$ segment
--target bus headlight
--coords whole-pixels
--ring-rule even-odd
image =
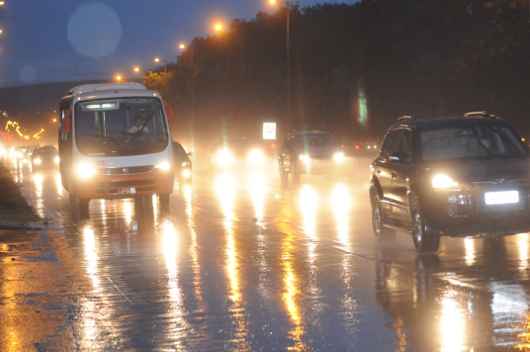
[[[333,161],[334,159],[335,163],[340,164],[344,162],[346,158],[345,153],[342,151],[336,151],[333,156]]]
[[[459,184],[452,178],[446,174],[441,173],[433,176],[432,181],[432,187],[435,189],[447,190],[451,189],[455,189],[459,187]]]
[[[84,181],[88,180],[92,178],[96,175],[96,169],[93,163],[92,163],[88,161],[83,161],[79,163],[78,163],[76,167],[76,174],[78,178]]]
[[[166,160],[164,160],[156,165],[155,168],[165,173],[168,173],[171,169],[171,164]]]
[[[34,158],[33,160],[33,164],[36,166],[38,166],[42,165],[42,159],[37,157],[38,158]]]

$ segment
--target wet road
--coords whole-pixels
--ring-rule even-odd
[[[193,185],[183,186],[173,195],[170,214],[162,216],[155,203],[152,209],[136,210],[132,200],[90,202],[90,220],[76,225],[71,219],[67,192],[63,191],[57,173],[14,172],[14,177],[40,216],[50,219],[50,230],[28,236],[31,245],[22,246],[14,262],[4,255],[0,269],[0,351],[43,350],[72,350],[285,351],[446,351],[519,350],[530,349],[530,325],[529,242],[526,234],[495,240],[473,239],[443,239],[438,257],[417,258],[410,237],[401,232],[378,240],[372,235],[368,197],[368,160],[359,160],[351,167],[353,175],[336,179],[319,177],[304,178],[300,185],[283,192],[271,170],[219,172],[204,170],[195,173]]]

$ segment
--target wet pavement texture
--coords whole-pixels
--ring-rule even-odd
[[[62,189],[58,172],[33,173],[25,168],[14,172],[13,177],[39,215],[50,220],[50,230],[32,233],[0,232],[0,351],[50,350],[275,351],[449,351],[530,350],[530,325],[529,242],[526,234],[496,239],[443,239],[438,256],[417,257],[410,236],[403,232],[377,239],[372,235],[370,207],[368,201],[368,160],[356,160],[351,165],[352,174],[346,177],[305,176],[300,184],[283,191],[272,166],[264,170],[199,170],[194,173],[193,185],[181,185],[172,197],[170,214],[161,214],[155,200],[152,207],[136,208],[133,200],[91,201],[89,220],[77,224],[72,221],[67,192]]]

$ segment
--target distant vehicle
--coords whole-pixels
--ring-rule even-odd
[[[173,190],[172,148],[166,116],[161,98],[157,93],[146,89],[143,85],[134,82],[124,84],[92,84],[75,87],[60,102],[60,111],[59,150],[61,159],[60,168],[64,186],[69,191],[73,209],[84,215],[88,214],[88,204],[91,199],[100,198],[108,199],[115,198],[134,197],[137,202],[149,202],[152,194],[158,194],[161,207],[169,207],[169,197]]]
[[[460,237],[479,234],[489,236],[513,234],[530,231],[529,188],[529,155],[528,148],[508,122],[484,112],[466,114],[464,118],[418,119],[408,117],[399,119],[387,132],[379,155],[372,165],[370,195],[372,210],[373,230],[378,237],[385,233],[388,226],[397,226],[409,229],[417,252],[433,252],[438,250],[441,235]]]
[[[34,150],[31,157],[31,162],[33,170],[48,169],[58,167],[60,162],[60,158],[57,149],[53,146],[44,146]]]
[[[172,142],[173,150],[173,161],[175,169],[175,176],[179,179],[181,183],[190,182],[192,179],[192,162],[190,158],[191,154],[184,149],[180,143],[174,141]]]
[[[320,131],[303,131],[290,135],[284,142],[279,153],[279,167],[282,184],[288,184],[290,176],[296,183],[302,174],[319,173],[325,173],[327,174],[340,168],[347,161],[347,156],[341,146],[337,144],[328,132]]]
[[[212,158],[214,165],[219,168],[228,168],[237,165],[244,165],[252,167],[264,166],[270,155],[272,147],[263,143],[243,137],[239,138],[232,138],[228,140],[224,140],[214,151]]]

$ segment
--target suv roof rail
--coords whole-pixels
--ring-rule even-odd
[[[486,118],[490,118],[494,119],[498,118],[496,115],[488,113],[487,111],[472,111],[464,114],[464,118],[481,118],[479,117]]]

